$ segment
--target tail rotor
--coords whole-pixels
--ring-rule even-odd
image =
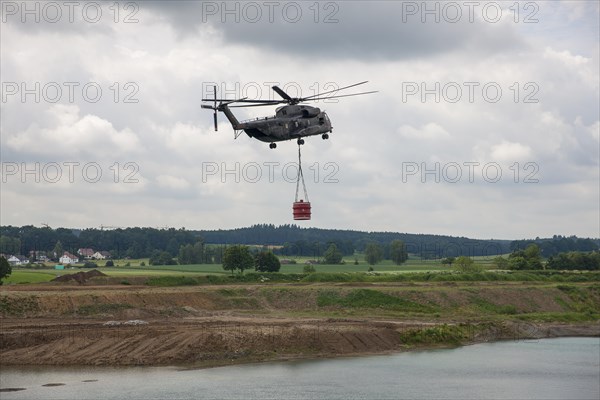
[[[218,132],[217,110],[218,112],[217,97],[217,90],[216,86],[213,87],[214,91],[214,102],[213,106],[201,104],[201,108],[206,109],[212,109],[214,112],[213,116],[214,124],[214,130]]]
[[[214,108],[213,106],[214,114],[213,113],[214,120],[214,127],[215,131],[218,131],[217,116],[217,90],[216,86],[213,86],[214,92]]]

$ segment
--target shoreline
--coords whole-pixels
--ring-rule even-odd
[[[2,322],[2,339],[0,367],[52,366],[69,367],[97,366],[110,367],[150,366],[171,367],[183,370],[258,363],[312,360],[397,354],[405,352],[454,348],[478,344],[505,341],[521,341],[565,337],[600,337],[600,322],[570,324],[558,323],[520,323],[512,321],[467,323],[438,322],[416,324],[412,322],[381,323],[375,320],[368,321],[299,319],[294,323],[275,319],[266,324],[251,322],[250,317],[245,323],[240,320],[228,325],[219,322],[213,327],[221,332],[215,336],[208,327],[188,321],[152,321],[147,325],[155,328],[145,332],[141,326],[108,331],[95,322],[85,329],[75,330],[71,322],[46,321],[40,324],[30,320],[28,325]],[[429,333],[443,330],[460,332],[461,338],[450,336],[445,340],[424,338],[421,342],[407,342],[407,338],[424,332]],[[364,346],[358,349],[343,344],[357,339],[364,342],[380,340],[386,332],[389,340],[383,345]],[[29,336],[26,342],[16,346],[6,339],[16,334]],[[41,328],[55,333],[54,341],[47,335],[32,339]],[[257,343],[255,338],[260,337],[269,329],[274,330],[273,335],[265,342]],[[165,354],[164,347],[175,338],[181,339],[181,345],[170,349]],[[226,343],[226,347],[215,351],[218,342]],[[299,337],[295,341],[290,338],[290,332]],[[315,328],[320,330],[319,337],[314,337]],[[130,347],[131,351],[123,351],[123,346]],[[465,331],[474,336],[465,337]],[[170,327],[164,332],[165,325]],[[140,348],[147,349],[138,353]]]

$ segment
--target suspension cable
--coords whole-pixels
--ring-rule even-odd
[[[302,182],[302,185],[304,193],[304,201],[309,202],[308,196],[304,179],[303,174],[301,162],[301,145],[298,145],[298,171],[297,184],[296,189],[295,202],[298,202],[298,197],[300,181]]]

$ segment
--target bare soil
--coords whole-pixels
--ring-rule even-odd
[[[458,345],[454,342],[406,343],[402,333],[444,325],[470,326],[460,344],[507,339],[513,340],[563,336],[600,336],[600,326],[597,321],[578,323],[531,323],[483,315],[474,319],[473,297],[498,306],[512,306],[519,312],[566,312],[572,305],[568,296],[554,287],[524,287],[520,285],[476,285],[469,283],[468,287],[438,285],[400,286],[382,285],[378,288],[392,295],[422,304],[438,307],[441,312],[436,315],[421,315],[382,309],[355,310],[346,317],[348,310],[340,307],[318,307],[318,297],[321,290],[338,290],[342,294],[357,288],[334,285],[233,285],[160,288],[128,286],[36,285],[4,287],[0,288],[0,365],[181,365],[199,367],[268,360],[327,357],[394,352],[423,347]],[[370,289],[377,289],[372,285],[365,285]]]

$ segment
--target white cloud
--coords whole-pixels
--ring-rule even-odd
[[[1,31],[3,81],[28,82],[96,82],[103,87],[103,99],[97,103],[61,100],[58,104],[21,102],[19,95],[2,104],[1,159],[17,162],[42,162],[67,160],[100,161],[106,175],[99,184],[60,182],[55,185],[32,184],[9,180],[2,189],[2,223],[27,224],[44,220],[52,225],[85,226],[113,225],[180,226],[191,228],[229,228],[259,223],[292,224],[290,208],[296,186],[281,177],[284,165],[297,160],[297,147],[294,142],[281,143],[275,151],[243,134],[236,141],[225,117],[219,114],[219,132],[213,132],[211,111],[200,109],[203,86],[209,82],[221,82],[220,92],[255,81],[265,97],[272,95],[270,84],[295,82],[308,94],[332,81],[341,86],[369,79],[364,90],[379,90],[378,94],[316,104],[327,111],[335,128],[328,141],[310,137],[303,149],[309,195],[314,205],[314,217],[309,226],[514,238],[562,233],[597,236],[598,204],[598,150],[600,122],[598,111],[599,65],[597,23],[587,5],[541,3],[538,23],[514,25],[509,12],[499,24],[415,24],[380,26],[398,22],[398,15],[381,13],[398,6],[357,3],[344,10],[347,22],[298,33],[291,26],[276,24],[280,31],[273,35],[274,25],[264,24],[245,34],[243,25],[198,24],[197,4],[177,3],[187,11],[170,11],[156,4],[145,6],[139,23],[52,27],[6,24]],[[434,164],[475,162],[500,162],[504,180],[490,185],[480,177],[474,183],[422,182],[420,174],[403,183],[403,163],[411,162],[431,168]],[[419,94],[403,100],[402,85],[407,82],[425,83],[428,88],[454,81],[463,87],[463,99],[454,103],[429,95],[424,102]],[[129,184],[114,181],[110,167],[115,162],[136,161],[139,183]],[[510,166],[519,161],[522,179],[524,161],[538,164],[538,184],[515,183]],[[129,104],[113,100],[110,86],[117,82],[122,90],[127,81],[138,85],[137,103]],[[495,104],[482,99],[480,87],[492,81],[502,87],[502,98]],[[249,162],[262,166],[262,179],[252,184],[239,175]],[[273,114],[273,107],[235,110],[239,120]],[[469,102],[464,82],[478,82],[474,102]],[[348,28],[361,39],[344,48]],[[324,166],[335,166],[337,183],[322,182],[333,170]],[[274,180],[270,181],[265,163],[276,163]],[[205,166],[218,166],[217,174],[206,177]],[[358,15],[364,30],[348,24]],[[324,31],[338,34],[338,39],[318,34]],[[415,28],[413,36],[394,35]],[[392,32],[381,42],[377,32]],[[571,22],[565,17],[565,7],[570,7]],[[527,94],[538,102],[524,103]]]
[[[408,125],[402,125],[398,130],[399,134],[404,137],[417,139],[432,140],[437,140],[451,137],[450,134],[441,126],[433,122],[430,122],[418,128]]]
[[[544,54],[544,58],[550,59],[554,59],[558,60],[562,62],[566,65],[572,67],[576,67],[590,63],[592,59],[579,55],[573,55],[570,51],[566,50],[562,51],[557,51],[550,47],[546,47]]]
[[[530,160],[532,156],[531,148],[529,146],[523,145],[520,143],[515,143],[506,141],[502,141],[502,143],[492,146],[491,153],[491,158],[494,160],[504,161],[519,160]]]
[[[96,155],[109,154],[114,155],[138,153],[142,146],[138,136],[131,130],[127,128],[120,130],[116,130],[111,122],[94,115],[88,115],[80,116],[78,105],[71,105],[55,104],[46,111],[50,118],[50,126],[44,128],[33,124],[26,131],[15,133],[5,132],[3,138],[10,149],[20,152],[55,156],[60,158],[84,155]]]
[[[159,175],[155,178],[160,186],[165,189],[172,189],[177,190],[182,189],[186,189],[190,187],[190,183],[185,179],[180,177],[176,177],[168,175]]]

